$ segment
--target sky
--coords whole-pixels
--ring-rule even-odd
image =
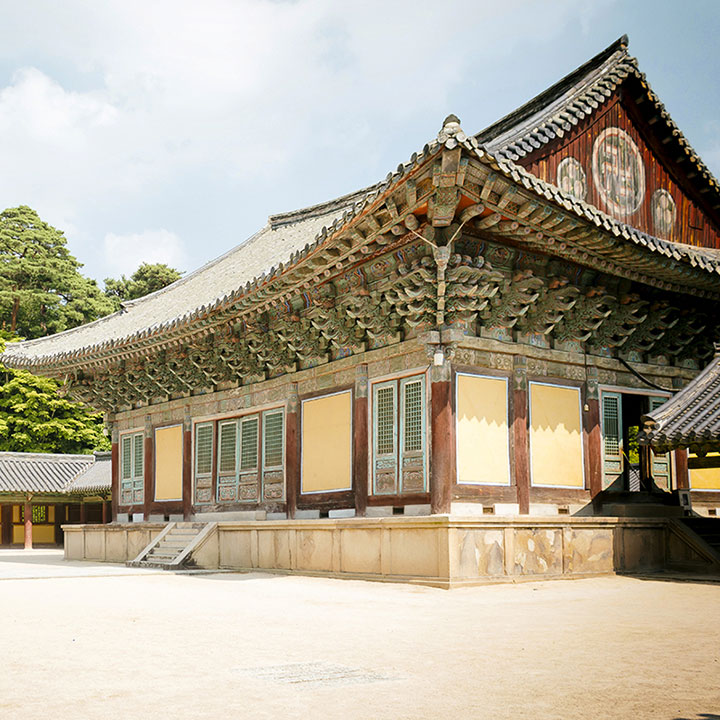
[[[435,136],[448,113],[459,115],[465,132],[476,133],[563,77],[622,35],[629,34],[630,52],[684,134],[715,175],[720,177],[720,57],[716,44],[720,21],[718,0],[442,0],[295,0],[62,0],[0,0],[4,42],[0,43],[0,207],[30,206],[46,221],[65,232],[71,252],[84,264],[84,273],[98,280],[132,273],[141,262],[165,262],[185,272],[193,270],[248,238],[265,224],[269,214],[288,211],[327,200],[379,181]]]

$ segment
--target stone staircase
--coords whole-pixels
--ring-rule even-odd
[[[127,565],[133,567],[150,567],[172,570],[192,565],[192,554],[217,527],[217,523],[183,522],[171,522],[132,561],[127,561]]]
[[[695,515],[671,520],[668,525],[669,535],[669,552],[668,567],[671,569],[700,574],[720,575],[720,518],[708,518]]]
[[[683,518],[682,523],[695,533],[717,554],[718,560],[720,563],[720,518],[693,516]]]
[[[593,502],[596,508],[595,514],[604,516],[619,517],[652,517],[681,518],[684,514],[677,492],[657,491],[651,492],[606,490],[598,494]]]

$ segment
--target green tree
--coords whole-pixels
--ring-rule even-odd
[[[111,312],[114,308],[113,303],[101,292],[96,283],[78,272],[82,266],[68,251],[63,233],[40,219],[36,212],[26,205],[0,212],[0,328],[30,338],[51,334],[88,322]]]
[[[181,272],[163,263],[142,263],[129,279],[123,275],[119,280],[105,278],[105,295],[112,300],[117,309],[123,301],[136,299],[161,289],[181,278]]]
[[[110,450],[110,442],[103,432],[102,414],[91,411],[83,405],[72,401],[60,395],[60,386],[55,380],[34,375],[26,371],[6,368],[0,364],[0,451],[56,453],[89,453],[94,450]],[[5,345],[0,337],[0,353]]]

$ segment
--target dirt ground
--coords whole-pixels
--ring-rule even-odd
[[[65,564],[57,553],[0,551],[0,718],[114,718],[408,718],[678,718],[701,719],[720,718],[720,584],[647,580],[621,577],[492,586],[447,591],[413,586],[260,574],[172,575],[85,563]]]

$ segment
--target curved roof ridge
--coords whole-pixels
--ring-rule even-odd
[[[594,71],[603,70],[607,72],[622,60],[628,58],[634,63],[634,58],[630,58],[627,51],[629,43],[628,36],[624,35],[609,46],[585,63],[571,72],[527,102],[490,125],[475,135],[476,139],[482,144],[491,143],[504,132],[515,127],[519,123],[546,108],[569,91],[579,79]]]
[[[75,462],[83,460],[93,461],[90,464],[95,461],[95,457],[93,453],[83,454],[49,453],[39,453],[16,451],[0,451],[0,459],[13,460],[11,459],[28,460],[51,460],[54,462]]]
[[[378,188],[383,183],[376,183],[362,189],[337,197],[333,199],[312,205],[304,208],[282,213],[273,214],[268,217],[268,221],[271,228],[275,229],[285,224],[299,221],[320,216],[345,207],[352,201],[357,201],[365,197],[369,193]]]

